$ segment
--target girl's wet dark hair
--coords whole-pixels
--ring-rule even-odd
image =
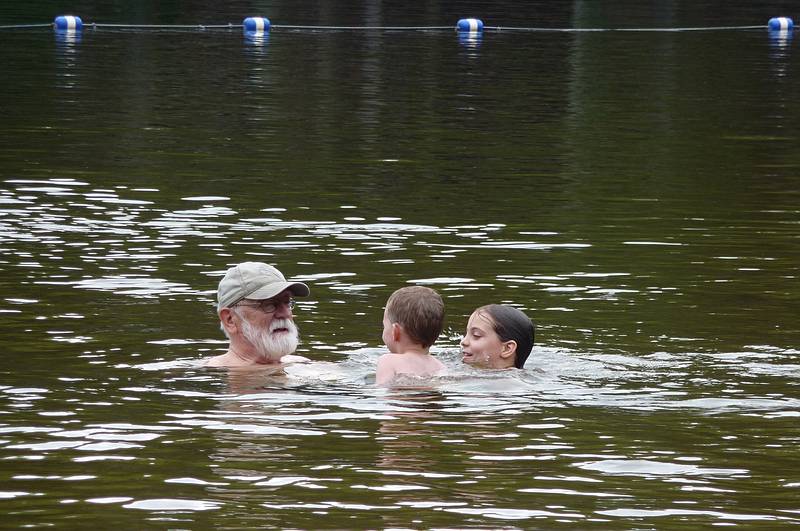
[[[491,304],[480,308],[476,311],[487,313],[493,321],[494,330],[502,341],[514,340],[517,346],[514,364],[517,369],[523,367],[533,347],[535,335],[535,324],[525,313],[518,309],[507,305]]]

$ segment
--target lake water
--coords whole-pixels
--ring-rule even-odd
[[[8,527],[233,528],[692,529],[713,525],[770,530],[800,524],[800,294],[800,122],[797,36],[771,36],[764,27],[772,16],[791,15],[791,2],[749,2],[746,8],[723,2],[463,2],[414,6],[236,1],[132,7],[125,2],[85,2],[74,8],[87,25],[79,36],[56,36],[50,28],[0,29],[0,106],[0,342],[0,507]],[[200,369],[197,362],[226,348],[213,307],[217,282],[227,267],[242,260],[268,261],[312,288],[294,311],[309,364],[291,366],[285,375]],[[441,292],[447,307],[446,330],[434,348],[451,373],[424,385],[386,390],[372,385],[380,343],[382,307],[391,291],[408,284],[425,284]],[[458,343],[471,310],[489,302],[513,303],[537,322],[537,344],[524,371],[482,372],[461,365]],[[464,16],[479,16],[492,27],[610,29],[763,26],[727,30],[578,32],[487,30],[480,39],[461,39],[453,30],[297,30],[283,26],[452,26]],[[51,22],[61,4],[51,1],[0,7],[0,26]],[[267,38],[247,39],[238,27],[244,15],[267,15],[276,27]],[[90,24],[228,24],[232,29],[90,28]]]

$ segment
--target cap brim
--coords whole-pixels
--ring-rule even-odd
[[[263,287],[247,295],[245,298],[258,300],[269,299],[274,297],[286,290],[289,290],[294,296],[303,297],[310,295],[310,289],[306,284],[299,282],[285,282],[283,283],[274,283]]]

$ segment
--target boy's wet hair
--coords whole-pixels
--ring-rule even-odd
[[[517,347],[514,364],[517,369],[523,367],[533,347],[535,336],[535,324],[525,313],[518,309],[507,305],[492,304],[477,308],[476,312],[487,314],[491,320],[495,331],[502,342],[513,340],[517,343]]]
[[[386,312],[390,322],[400,324],[414,341],[427,348],[433,344],[441,333],[443,326],[445,313],[442,298],[435,290],[422,286],[410,286],[396,290],[389,298],[386,304]]]

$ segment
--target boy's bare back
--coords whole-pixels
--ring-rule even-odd
[[[437,375],[443,372],[444,366],[440,361],[430,355],[429,350],[441,332],[444,319],[444,307],[441,297],[432,289],[420,286],[410,286],[395,291],[387,302],[383,320],[383,340],[390,352],[381,356],[378,361],[376,373],[376,385],[387,385],[400,375],[407,375],[425,377]]]
[[[408,353],[390,353],[384,354],[379,358],[376,373],[376,385],[386,385],[402,375],[410,375],[422,377],[429,377],[438,375],[444,372],[445,366],[437,359],[428,353],[406,352]]]

